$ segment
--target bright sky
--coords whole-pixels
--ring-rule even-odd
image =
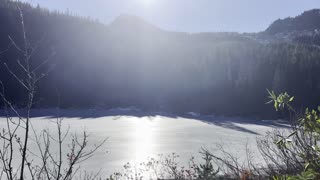
[[[54,10],[66,11],[67,9],[82,16],[89,16],[94,18],[98,18],[101,22],[108,23],[112,21],[118,16],[122,14],[130,14],[139,16],[151,23],[159,27],[167,30],[189,32],[231,31],[242,32],[257,32],[265,29],[275,20],[279,18],[283,18],[300,14],[304,11],[316,8],[320,8],[320,0],[20,0],[30,2]]]

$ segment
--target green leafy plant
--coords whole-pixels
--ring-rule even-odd
[[[267,90],[268,92],[270,101],[268,102],[267,103],[267,104],[272,103],[274,104],[274,107],[276,111],[283,110],[286,108],[287,108],[294,111],[294,110],[290,104],[294,99],[294,96],[290,96],[287,92],[283,93],[281,93],[278,95],[276,95],[274,91],[271,91]]]
[[[280,135],[278,133],[278,140],[274,142],[277,146],[285,155],[294,154],[292,149],[297,150],[296,153],[303,161],[304,166],[303,170],[295,175],[275,176],[273,180],[279,180],[286,179],[290,180],[315,179],[320,179],[320,148],[318,144],[320,137],[320,108],[311,110],[306,108],[305,112],[298,116],[296,109],[295,111],[291,104],[295,98],[287,93],[281,93],[277,95],[274,91],[268,91],[270,101],[267,103],[273,103],[275,110],[277,111],[281,110],[282,111],[287,110],[291,113],[295,115],[295,119],[296,123],[291,125],[293,132],[286,136]]]
[[[196,170],[196,171],[198,175],[198,179],[213,179],[217,178],[217,174],[219,173],[219,169],[216,170],[214,167],[212,162],[213,158],[210,153],[206,152],[203,154],[203,158],[204,162],[205,163],[197,165]]]

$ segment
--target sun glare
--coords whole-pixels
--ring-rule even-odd
[[[152,129],[153,123],[147,118],[149,117],[145,117],[135,121],[135,129],[133,137],[134,138],[135,146],[134,150],[135,152],[135,158],[137,162],[141,162],[145,161],[152,152],[152,147],[155,142],[153,128]]]
[[[138,0],[140,4],[141,3],[143,6],[147,7],[149,7],[152,6],[154,4],[155,0]]]

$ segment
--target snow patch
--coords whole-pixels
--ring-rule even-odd
[[[114,108],[107,110],[110,112],[136,112],[141,111],[139,108],[132,106],[128,107],[122,107]]]
[[[187,114],[192,116],[194,117],[198,117],[202,114],[193,112],[188,112]]]

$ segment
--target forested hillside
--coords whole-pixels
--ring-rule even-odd
[[[274,22],[269,26],[265,32],[260,33],[260,35],[267,35],[267,37],[273,39],[277,39],[281,41],[300,43],[309,44],[320,45],[320,9],[314,9],[313,10],[307,11],[293,18],[289,17],[284,19],[279,19]]]
[[[146,22],[138,17],[125,15],[119,17],[108,26],[90,19],[71,15],[67,13],[50,12],[39,7],[31,7],[30,5],[6,0],[0,0],[0,50],[10,49],[0,55],[0,78],[6,86],[6,92],[10,99],[19,104],[22,99],[24,90],[18,87],[16,83],[3,66],[5,61],[11,69],[21,72],[16,61],[19,57],[19,52],[10,44],[9,35],[18,45],[22,43],[21,22],[18,5],[24,14],[27,35],[31,44],[39,44],[39,48],[32,60],[34,66],[40,63],[54,51],[56,55],[47,63],[54,68],[49,76],[41,82],[36,107],[51,107],[57,105],[57,96],[60,95],[60,106],[67,108],[74,107],[90,107],[101,106],[105,108],[131,106],[136,106],[147,110],[185,112],[191,111],[232,115],[262,116],[267,114],[266,105],[266,88],[278,91],[286,91],[299,97],[295,101],[298,106],[316,106],[320,98],[320,55],[319,40],[316,35],[302,37],[296,36],[290,41],[279,39],[279,31],[287,33],[311,32],[319,32],[319,17],[314,21],[299,23],[304,16],[317,15],[318,10],[307,12],[296,18],[275,22],[264,32],[249,35],[234,33],[201,33],[191,34],[165,31]],[[288,23],[298,27],[294,29]]]

